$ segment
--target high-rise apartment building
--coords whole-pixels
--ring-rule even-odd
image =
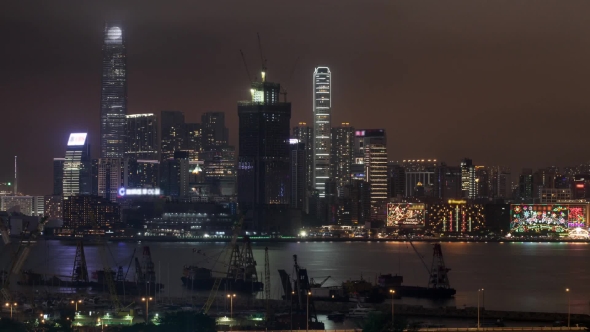
[[[203,132],[203,128],[202,124],[198,123],[186,123],[184,127],[184,148],[189,154],[189,160],[194,161],[200,160],[204,151],[203,146],[203,139],[204,141]]]
[[[317,67],[314,72],[313,77],[313,105],[314,127],[314,170],[313,177],[314,189],[318,191],[320,199],[325,197],[325,183],[330,177],[331,129],[331,73],[328,67]]]
[[[64,161],[63,190],[63,196],[69,196],[81,194],[92,194],[90,147],[87,138],[87,133],[72,133],[69,137]]]
[[[252,227],[262,231],[279,231],[284,227],[290,227],[286,221],[290,202],[290,181],[289,177],[290,167],[289,145],[290,131],[291,103],[279,102],[280,83],[265,82],[263,77],[263,82],[253,82],[251,86],[252,101],[238,102],[239,130],[238,187],[238,202],[243,210],[248,212],[251,216]]]
[[[185,137],[185,122],[184,113],[180,111],[161,111],[161,115],[160,119],[161,125],[161,129],[160,133],[161,137],[161,160],[166,160],[174,157],[174,152],[184,149],[185,145],[184,141]]]
[[[53,195],[62,195],[63,193],[63,184],[64,170],[65,158],[54,158],[53,161]]]
[[[126,54],[124,32],[120,24],[105,23],[103,46],[101,96],[100,145],[102,158],[123,158],[125,149],[125,128],[127,109],[127,87]]]
[[[160,160],[147,160],[141,159],[137,160],[133,159],[125,159],[124,163],[124,188],[159,188],[160,185],[159,180]]]
[[[136,159],[150,159],[148,160],[158,159],[159,152],[158,129],[157,117],[151,113],[146,114],[140,114],[128,115],[126,116],[125,157]]]
[[[351,166],[353,161],[354,129],[349,123],[342,123],[340,127],[335,127],[331,129],[331,176],[337,184],[338,197],[342,197],[343,193],[343,188],[347,185],[351,183],[352,175]]]
[[[163,160],[160,166],[160,188],[164,195],[177,198],[187,197],[189,193],[189,166],[190,166],[187,153],[179,153],[177,152],[174,158]]]
[[[313,176],[314,164],[313,160],[314,156],[313,149],[314,149],[313,128],[309,126],[304,122],[299,122],[298,126],[293,128],[293,138],[298,140],[300,144],[301,143],[305,144],[306,158],[306,192],[312,188],[313,188]]]

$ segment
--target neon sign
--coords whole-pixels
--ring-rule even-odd
[[[121,187],[118,192],[119,196],[159,196],[160,194],[160,189],[158,188],[135,188],[131,189],[131,188],[130,187],[129,189]]]

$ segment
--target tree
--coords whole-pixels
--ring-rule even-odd
[[[392,323],[391,314],[388,315],[380,313],[372,313],[357,325],[362,328],[363,332],[383,332],[387,331],[402,332],[407,326],[407,319],[403,316],[395,316],[394,325],[392,328]]]

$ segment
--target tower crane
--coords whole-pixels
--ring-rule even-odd
[[[289,84],[293,75],[300,57],[297,57],[292,68],[290,75],[287,81],[287,85]],[[287,103],[287,90],[284,85],[282,85],[279,93],[283,95],[283,102]]]
[[[261,76],[261,81],[264,82],[265,82],[266,71],[267,69],[266,65],[267,59],[264,57],[261,42],[260,35],[261,34],[257,33],[258,40],[258,44],[260,53],[262,67]]]
[[[220,256],[222,264],[228,264],[230,256],[237,244],[237,240],[241,230],[244,218],[244,215],[241,215],[238,220],[235,224],[233,228],[233,232],[231,241],[229,245],[225,247],[223,252]],[[208,298],[202,310],[203,313],[206,314],[215,300],[220,285],[224,276],[220,276],[215,279],[214,284],[211,290]]]
[[[250,83],[252,83],[251,75],[250,74],[246,60],[244,54],[242,50],[240,50],[241,57],[243,61],[245,69],[247,74],[249,84]]]

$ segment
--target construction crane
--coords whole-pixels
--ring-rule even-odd
[[[76,283],[77,282],[82,282],[89,283],[89,277],[88,272],[83,243],[82,241],[78,241],[76,251],[73,270],[72,275],[72,282]]]
[[[250,83],[252,83],[251,75],[250,74],[247,63],[245,59],[244,53],[240,50],[241,57],[243,61],[245,69],[247,74],[249,84]]]
[[[300,57],[297,57],[292,68],[291,72],[286,84],[288,85],[290,82],[295,70]],[[287,103],[287,90],[285,87],[285,85],[282,85],[280,89],[280,94],[283,95],[283,102]]]
[[[314,278],[311,278],[310,281],[310,287],[313,288],[319,288],[323,286],[331,277],[332,276],[328,276],[319,283],[319,284],[315,282]]]
[[[227,264],[230,254],[235,251],[236,246],[238,237],[241,232],[244,217],[242,214],[239,218],[233,228],[233,233],[231,241],[220,256],[222,263]],[[218,290],[224,276],[220,276],[215,279],[213,286],[211,290],[208,298],[205,304],[202,309],[202,313],[206,314],[215,300],[217,295]]]
[[[25,233],[30,223],[25,223],[21,236],[21,240],[15,253],[12,258],[8,273],[4,280],[0,291],[5,300],[10,301],[11,299],[11,295],[9,291],[10,280],[12,276],[18,275],[30,253],[31,247],[34,242],[30,241],[36,239],[43,231],[48,218],[44,216],[39,222],[36,228],[31,232],[27,240],[25,237]]]
[[[116,287],[113,278],[113,272],[108,262],[106,251],[107,243],[105,237],[98,235],[100,227],[92,211],[89,212],[89,217],[92,223],[94,223],[95,230],[97,231],[98,239],[99,254],[103,267],[104,278],[107,284],[109,290],[111,302],[112,302],[115,312],[118,313],[121,309],[121,304],[118,297]]]
[[[257,33],[258,40],[258,44],[260,53],[262,67],[261,76],[261,81],[264,82],[265,82],[266,71],[267,69],[266,64],[267,60],[264,56],[261,43],[260,35],[261,34]]]

